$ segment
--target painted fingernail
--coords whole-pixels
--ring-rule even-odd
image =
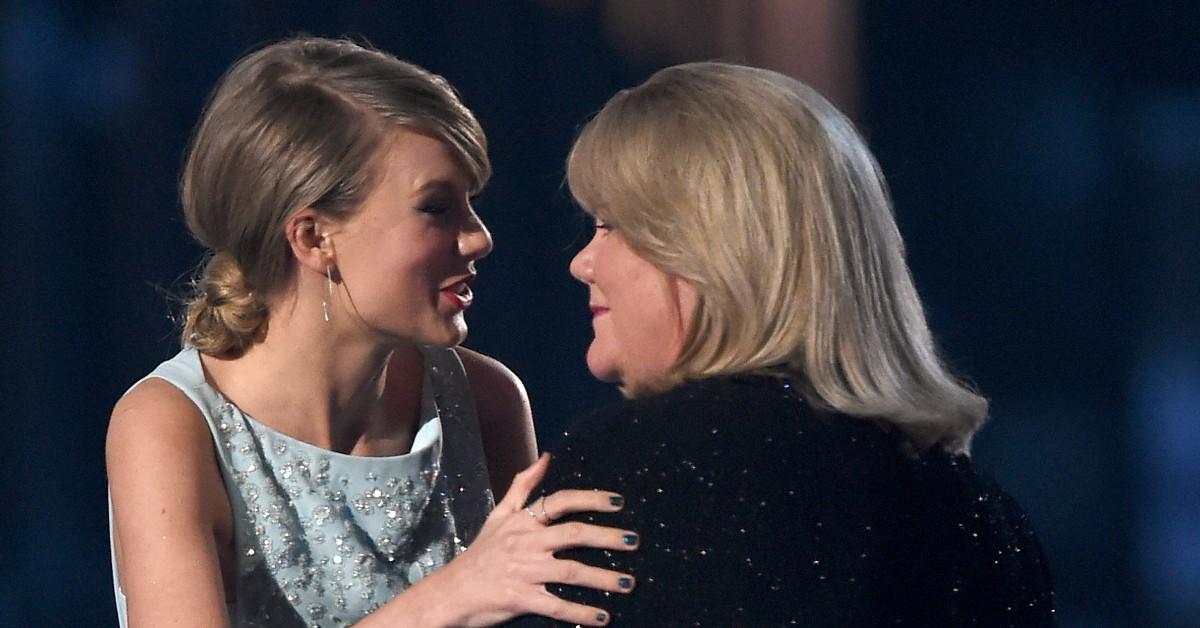
[[[636,545],[638,541],[638,536],[635,534],[626,534],[622,536],[622,541],[627,545]]]
[[[607,620],[607,614],[605,613],[597,613],[596,617],[596,621],[601,622],[606,622]]]
[[[622,507],[625,503],[623,496],[615,495],[610,497],[609,501],[611,505],[615,507]]]
[[[633,587],[633,582],[631,578],[627,577],[622,577],[618,579],[618,584],[620,588],[625,589],[629,589]]]

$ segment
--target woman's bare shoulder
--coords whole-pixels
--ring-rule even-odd
[[[459,347],[455,348],[463,363],[476,405],[478,419],[494,495],[498,501],[506,492],[514,475],[534,462],[537,450],[530,403],[524,385],[513,372],[499,361],[469,349]]]
[[[115,405],[109,423],[106,441],[106,463],[111,496],[118,509],[138,508],[147,502],[178,501],[189,495],[194,501],[188,508],[202,511],[209,507],[221,480],[211,433],[199,408],[179,389],[163,379],[148,378],[127,392]]]
[[[203,437],[201,442],[207,446],[209,440],[208,429],[199,409],[180,389],[165,380],[157,378],[149,378],[139,383],[121,397],[115,405],[110,418],[106,448],[111,459],[112,453],[125,454],[148,447],[158,448],[194,444],[198,436]]]
[[[530,414],[530,405],[524,385],[514,372],[498,360],[465,347],[456,347],[456,351],[461,359],[474,395],[481,420],[486,420],[492,417],[518,417]]]

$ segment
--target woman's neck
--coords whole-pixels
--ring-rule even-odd
[[[211,383],[242,411],[275,430],[317,446],[345,453],[380,455],[403,453],[409,449],[419,414],[424,365],[420,349],[412,342],[386,343],[365,334],[360,326],[326,323],[321,313],[285,307],[274,310],[264,339],[237,358],[228,360],[204,357],[204,364]]]

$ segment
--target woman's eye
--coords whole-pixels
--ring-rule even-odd
[[[614,227],[611,224],[600,221],[597,221],[593,227],[598,231],[603,231],[608,232],[612,231]]]
[[[427,203],[422,205],[418,206],[418,211],[429,214],[438,215],[444,214],[450,211],[450,205],[441,203]]]

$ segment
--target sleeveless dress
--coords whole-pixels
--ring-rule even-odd
[[[146,377],[163,379],[181,390],[195,403],[209,426],[232,511],[236,565],[233,597],[227,607],[233,626],[340,626],[355,622],[462,552],[479,531],[493,503],[474,404],[462,363],[452,348],[422,347],[425,365],[420,422],[410,453],[384,457],[352,456],[326,450],[279,433],[240,411],[206,382],[198,351],[188,347]],[[128,626],[125,596],[118,578],[115,550],[112,559],[115,596],[120,626]],[[113,536],[110,500],[110,543]]]

